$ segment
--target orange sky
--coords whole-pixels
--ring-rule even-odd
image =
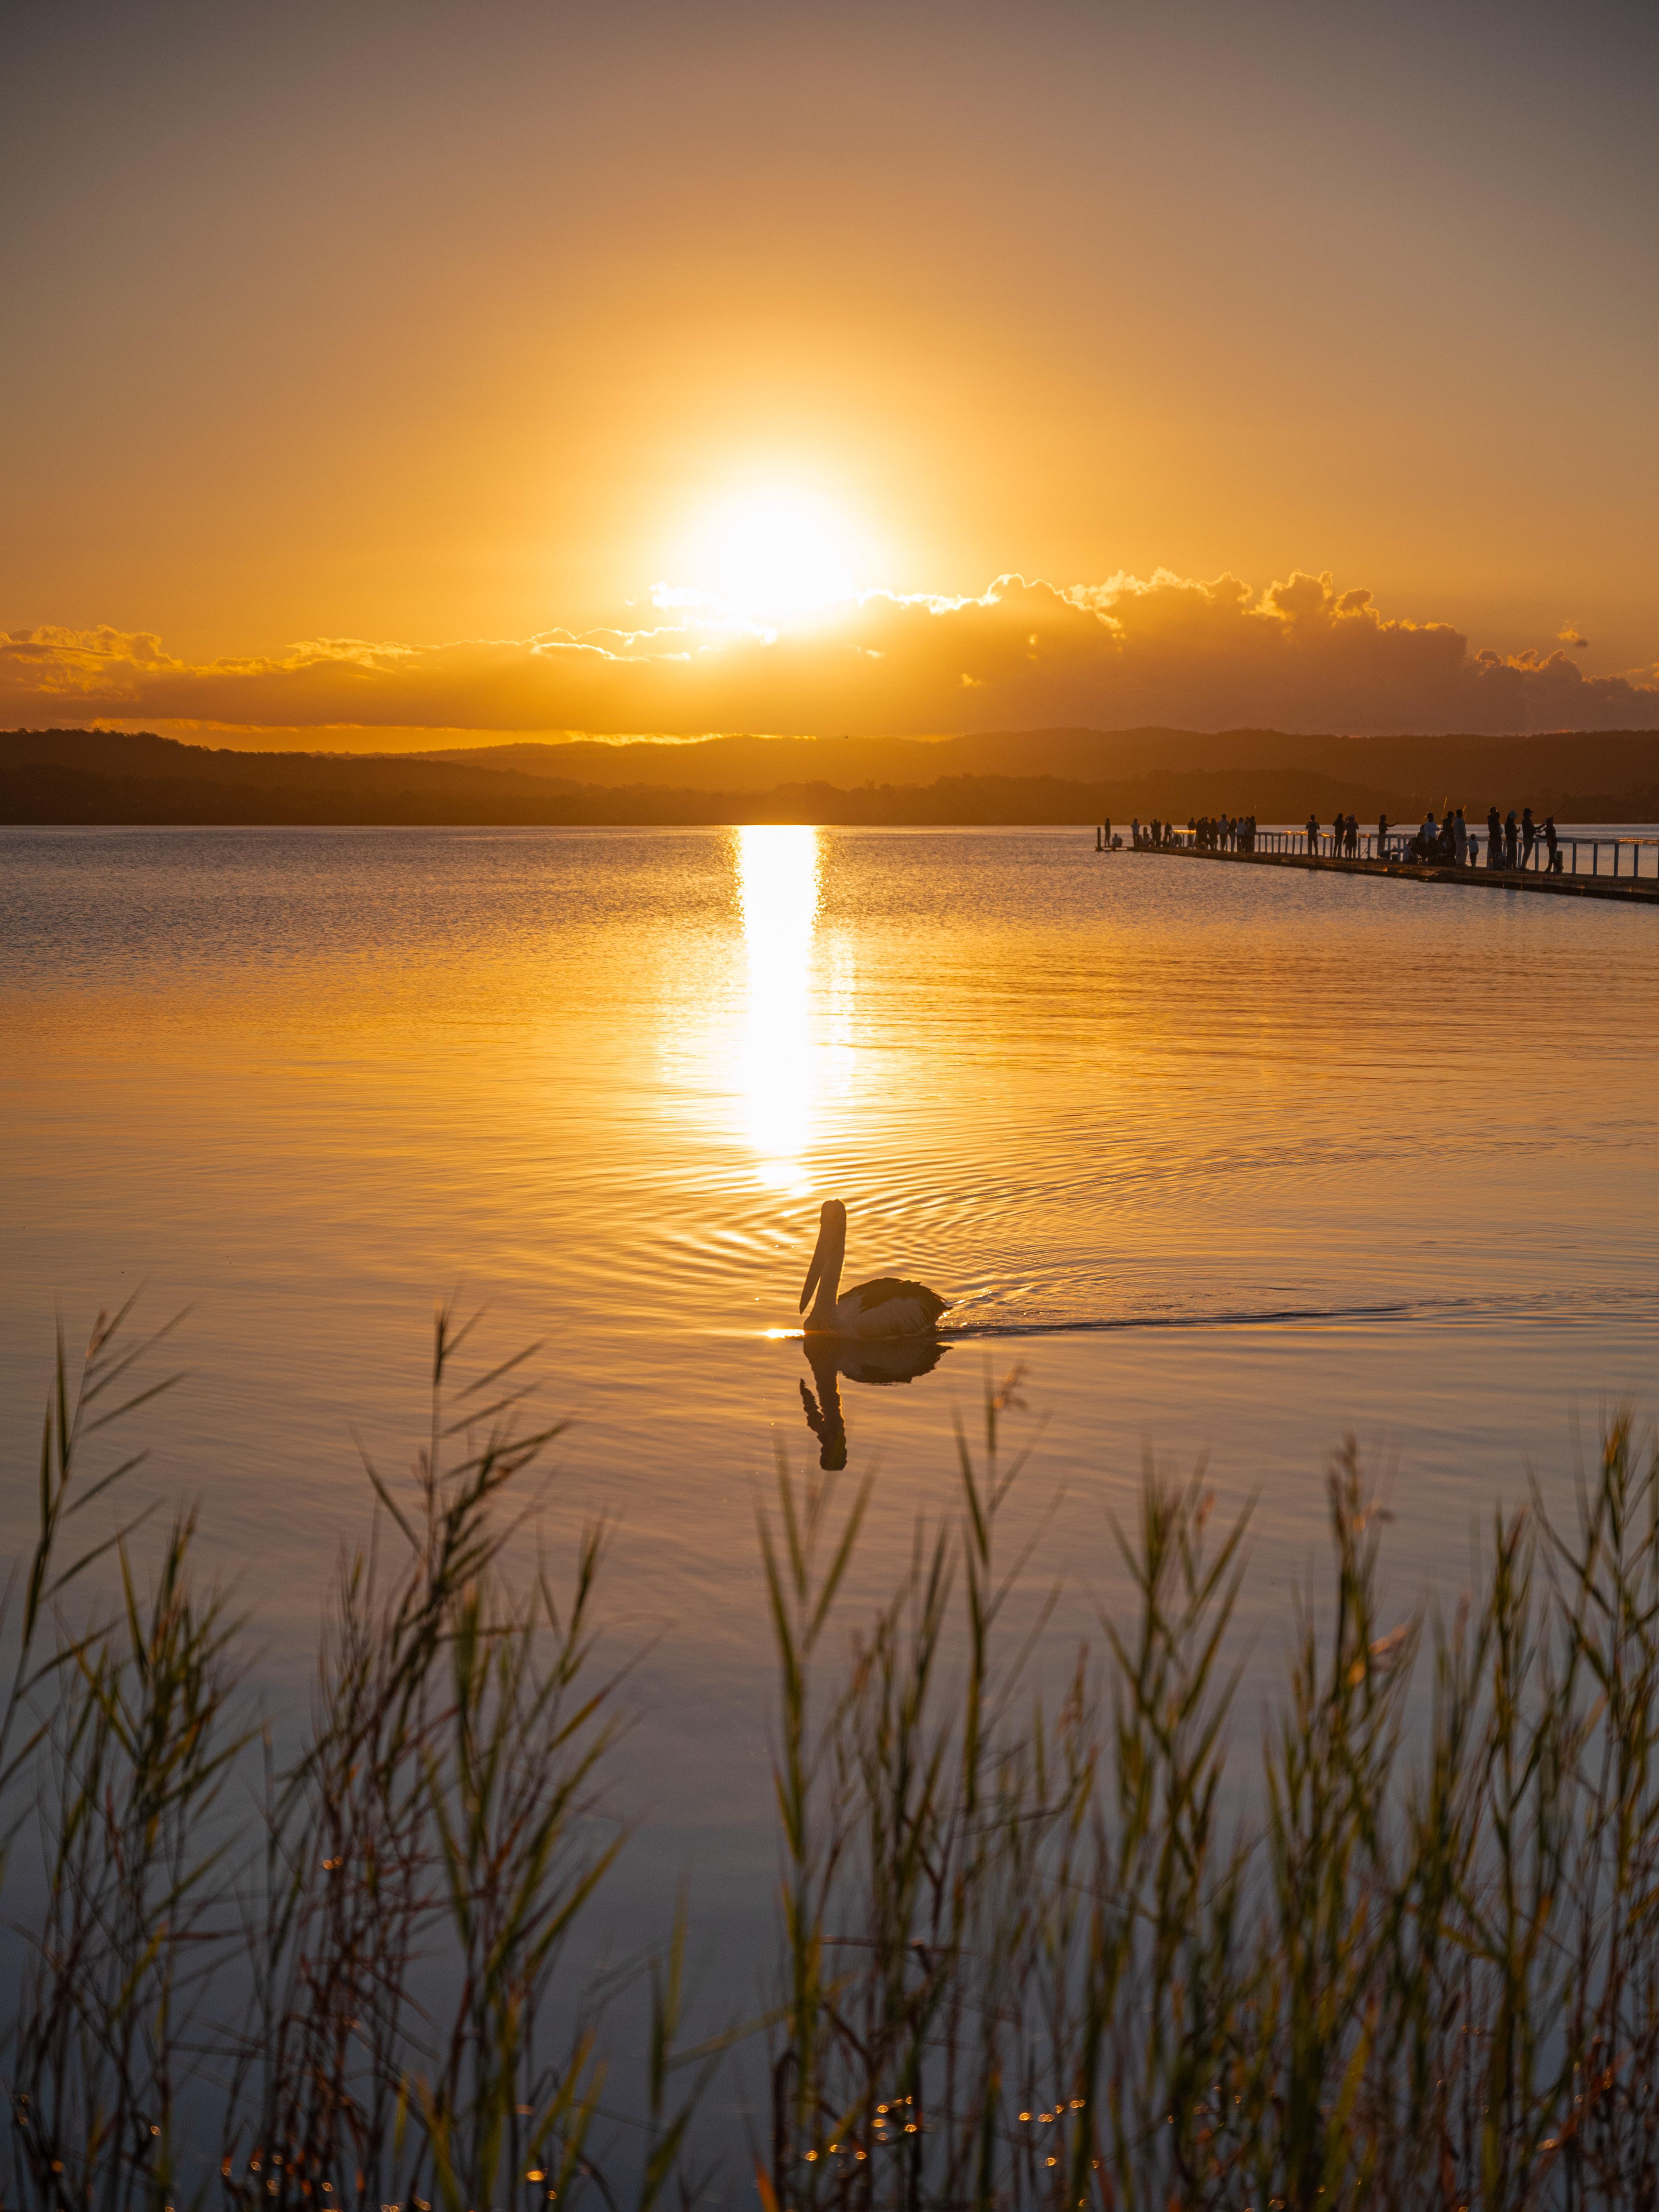
[[[118,7],[64,3],[13,21],[5,139],[8,424],[0,592],[0,717],[210,726],[233,742],[399,743],[428,728],[981,727],[1026,720],[1247,721],[1353,728],[1659,721],[1659,422],[1656,419],[1659,20],[1650,9],[886,6]],[[653,586],[719,587],[734,512],[762,492],[823,523],[851,584],[893,594],[808,621],[754,608],[747,631],[636,637],[688,613],[653,609]],[[1008,573],[1066,590],[1167,572],[1176,585],[965,609]]]

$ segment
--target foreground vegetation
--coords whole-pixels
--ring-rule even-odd
[[[1331,1581],[1295,1621],[1279,1711],[1244,1789],[1229,1632],[1245,1565],[1246,1522],[1217,1528],[1208,1492],[1148,1477],[1120,1548],[1133,1601],[1047,1698],[1043,1627],[1013,1621],[1026,1556],[1002,1554],[1018,1466],[999,1449],[1009,1388],[987,1400],[983,1444],[960,1449],[960,1510],[917,1538],[888,1604],[850,1625],[843,1591],[869,1495],[780,1474],[760,1534],[779,1673],[774,1744],[781,1867],[775,1978],[746,2030],[685,2045],[684,1920],[643,1972],[638,2108],[623,2124],[605,2100],[617,2025],[576,1974],[571,1946],[621,1845],[597,1814],[617,1701],[593,1650],[599,1532],[551,1564],[535,1544],[536,1467],[556,1431],[521,1431],[520,1362],[458,1381],[467,1330],[439,1316],[429,1430],[412,1486],[379,1475],[374,1535],[340,1571],[303,1741],[281,1754],[240,1687],[240,1626],[192,1573],[187,1515],[136,1565],[133,1526],[80,1536],[138,1462],[88,1462],[165,1384],[142,1382],[149,1345],[100,1322],[77,1382],[63,1356],[43,1434],[38,1542],[13,1591],[0,1773],[27,1963],[5,2032],[13,2118],[3,2201],[28,2208],[436,2207],[715,2202],[787,2208],[1653,2205],[1659,2185],[1659,1460],[1616,1420],[1567,1529],[1532,1505],[1491,1519],[1480,1585],[1452,1619],[1382,1617],[1377,1514],[1352,1448],[1330,1474]],[[100,1562],[119,1577],[107,1614],[82,1599]]]

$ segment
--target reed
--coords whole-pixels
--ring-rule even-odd
[[[855,1502],[815,1580],[813,1535],[830,1522],[823,1493],[781,1475],[769,1561],[784,1703],[779,1771],[787,1900],[769,2206],[1217,2207],[1637,2205],[1659,2197],[1659,1464],[1614,1420],[1570,1533],[1553,1528],[1540,1502],[1492,1522],[1480,1586],[1449,1624],[1419,1611],[1389,1625],[1379,1594],[1382,1524],[1351,1443],[1329,1476],[1332,1584],[1297,1620],[1279,1712],[1262,1747],[1255,1811],[1230,1826],[1221,1816],[1235,1679],[1226,1657],[1249,1516],[1215,1535],[1210,1493],[1146,1476],[1136,1526],[1118,1538],[1135,1608],[1082,1658],[1059,1711],[1018,1694],[1030,1645],[998,1657],[992,1556],[1005,1483],[963,1454],[960,1523],[918,1544],[895,1602],[854,1638],[850,1658],[816,1692],[808,1667],[859,1516]],[[964,1661],[947,1680],[940,1658],[953,1588]],[[1426,1671],[1427,1712],[1409,1726],[1412,1685]]]
[[[1659,2204],[1659,1456],[1616,1419],[1561,1528],[1536,1496],[1490,1521],[1469,1595],[1453,1614],[1389,1613],[1382,1583],[1385,1524],[1351,1443],[1329,1472],[1330,1570],[1291,1622],[1278,1708],[1257,1747],[1238,1717],[1236,1613],[1249,1558],[1249,1514],[1218,1525],[1209,1487],[1147,1473],[1118,1544],[1121,1592],[1082,1650],[1054,1654],[1053,1593],[1031,1595],[1025,1463],[1002,1443],[1019,1376],[986,1393],[982,1437],[960,1440],[955,1506],[918,1528],[887,1597],[868,1611],[848,1597],[871,1492],[781,1462],[758,1530],[777,1679],[778,1952],[759,2027],[686,2047],[685,1902],[647,1974],[641,2109],[623,2130],[605,2098],[620,2033],[573,1973],[570,1944],[624,1841],[602,1806],[619,1705],[595,1648],[605,1532],[589,1528],[563,1561],[520,1572],[552,1428],[520,1429],[526,1356],[464,1380],[466,1328],[446,1310],[436,1326],[428,1438],[406,1484],[368,1469],[379,1509],[373,1538],[342,1562],[302,1741],[283,1758],[243,1687],[242,1624],[191,1569],[192,1516],[150,1535],[144,1573],[131,1520],[78,1545],[79,1516],[138,1462],[88,1474],[88,1453],[153,1395],[122,1316],[97,1330],[76,1386],[61,1351],[41,1459],[39,1536],[7,1615],[11,1683],[0,1717],[6,1841],[41,1896],[5,2047],[14,2116],[5,2200],[31,2209],[413,2207],[755,2202],[771,2212],[1000,2208],[1616,2207]],[[715,2066],[735,2068],[739,2096],[765,2066],[764,2139],[741,2151],[706,2097]]]
[[[525,1588],[508,1582],[502,1555],[535,1505],[526,1481],[557,1430],[517,1431],[521,1357],[457,1387],[453,1370],[470,1329],[446,1309],[436,1320],[428,1441],[402,1491],[368,1468],[382,1510],[373,1542],[343,1562],[319,1654],[310,1729],[296,1755],[278,1768],[266,1729],[237,1723],[236,1621],[190,1574],[191,1516],[176,1522],[143,1589],[127,1526],[114,1534],[123,1599],[114,1616],[73,1623],[66,1601],[100,1547],[58,1569],[63,1526],[137,1460],[80,1488],[82,1454],[110,1414],[100,1402],[134,1353],[116,1358],[117,1325],[100,1322],[76,1391],[61,1347],[43,1464],[40,1538],[25,1590],[8,1729],[8,1781],[40,1790],[43,1915],[9,2042],[14,2120],[9,2201],[45,2209],[161,2206],[215,2195],[234,2207],[546,2204],[607,2185],[588,2153],[605,2071],[577,1991],[549,2006],[570,1933],[622,1846],[616,1824],[598,1820],[599,1768],[614,1735],[610,1681],[594,1670],[592,1603],[604,1531],[585,1532],[559,1587],[544,1558]],[[635,2195],[647,2204],[669,2179],[689,2114],[663,2101],[679,2011],[678,1949],[653,2011],[653,2124]],[[231,1782],[254,1786],[257,1820],[227,1812]],[[40,1656],[43,1622],[57,1607],[56,1643]]]

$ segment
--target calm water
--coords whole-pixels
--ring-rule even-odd
[[[7,1526],[25,1527],[54,1297],[72,1327],[143,1282],[152,1316],[196,1302],[179,1346],[192,1382],[155,1414],[151,1487],[204,1498],[208,1556],[242,1583],[276,1694],[300,1680],[337,1545],[366,1526],[351,1429],[395,1468],[420,1434],[429,1310],[454,1285],[483,1304],[492,1356],[541,1340],[542,1405],[574,1418],[548,1520],[554,1536],[597,1510],[617,1522],[609,1582],[616,1652],[647,1646],[623,1796],[646,1821],[631,1880],[688,1866],[714,1922],[740,1911],[772,1857],[765,1778],[766,1659],[752,1516],[777,1450],[815,1466],[825,1395],[838,1395],[850,1469],[880,1471],[863,1589],[882,1586],[915,1513],[950,1504],[953,1417],[1021,1361],[1035,1576],[1115,1601],[1105,1512],[1130,1500],[1146,1450],[1182,1469],[1204,1453],[1225,1497],[1261,1493],[1249,1611],[1266,1646],[1321,1538],[1324,1462],[1348,1428],[1390,1484],[1400,1589],[1460,1575],[1475,1516],[1535,1470],[1553,1496],[1567,1495],[1574,1431],[1621,1397],[1652,1413],[1659,1292],[1659,913],[1093,854],[1087,832],[890,832],[738,831],[4,832]],[[893,1386],[810,1370],[791,1328],[821,1198],[848,1200],[850,1279],[899,1269],[957,1296],[954,1339],[933,1370]]]

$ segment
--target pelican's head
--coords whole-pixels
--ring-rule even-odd
[[[821,1206],[819,1234],[800,1297],[800,1310],[805,1313],[821,1280],[828,1274],[837,1279],[846,1248],[847,1212],[842,1201],[829,1198]]]

